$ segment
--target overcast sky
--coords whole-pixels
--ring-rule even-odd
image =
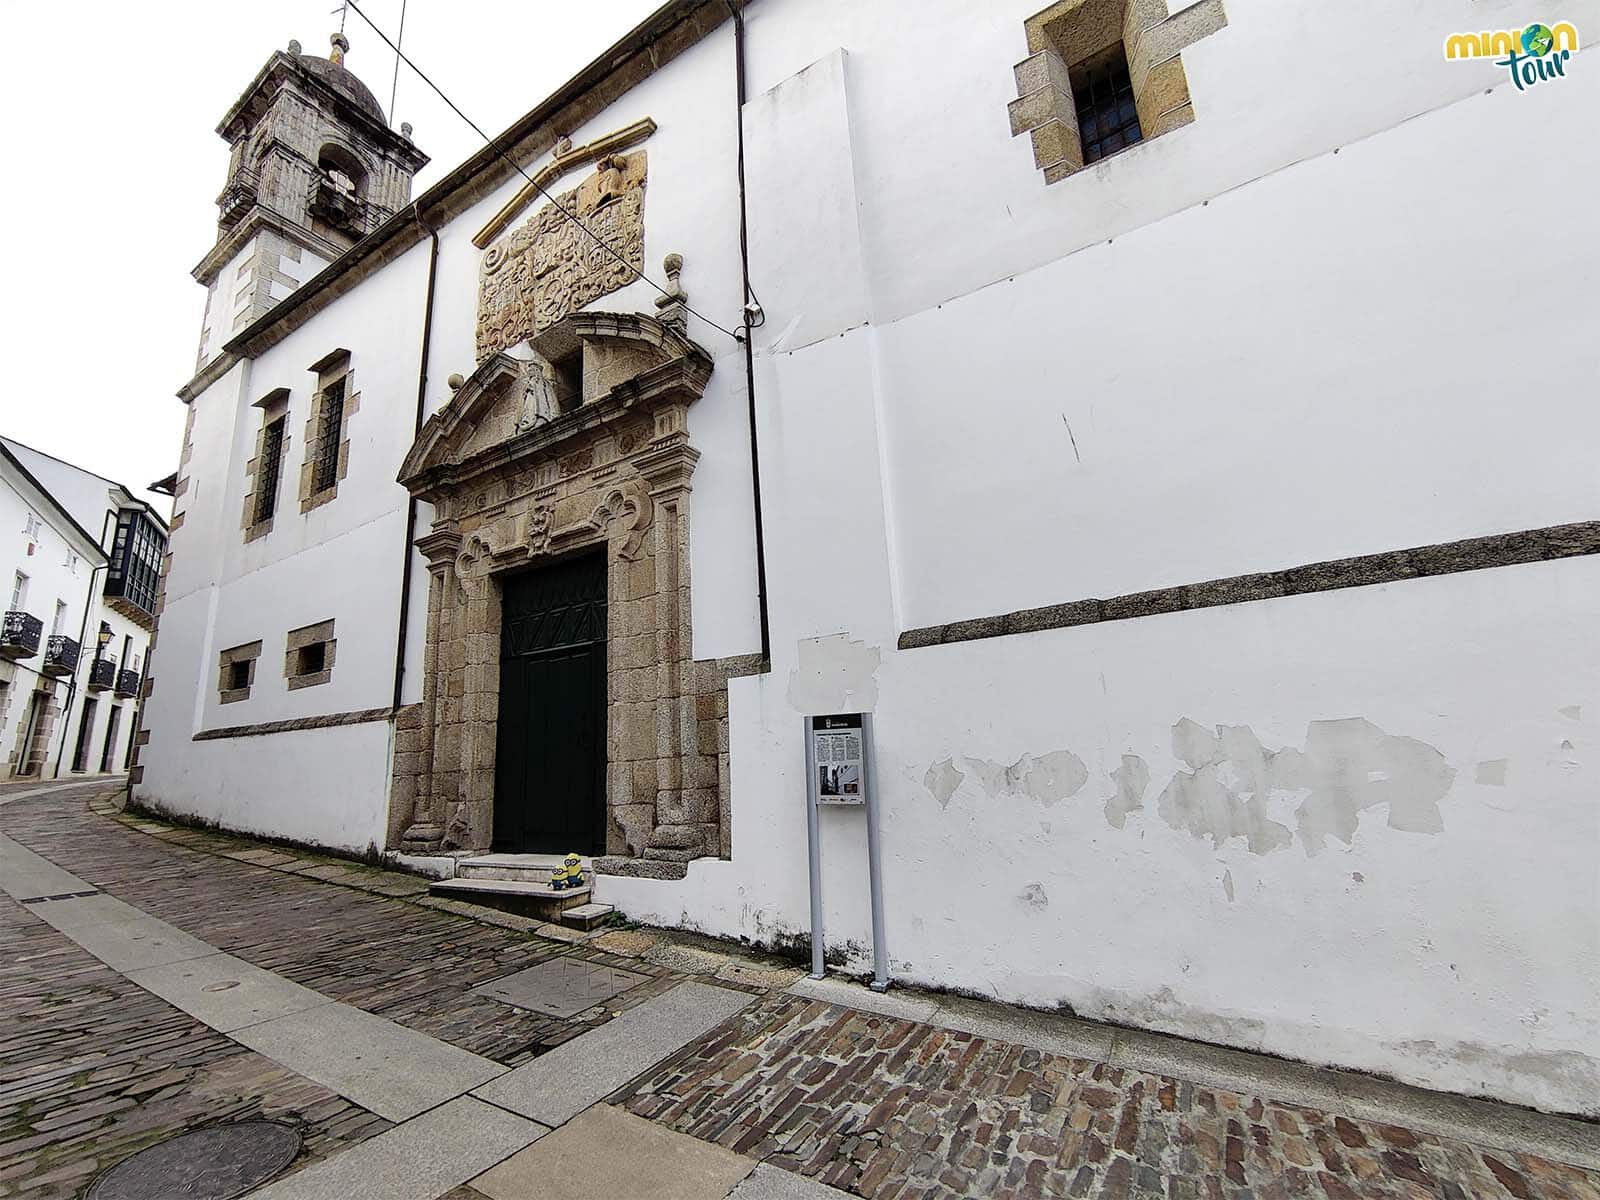
[[[8,242],[6,281],[0,293],[0,343],[10,383],[0,401],[0,433],[139,489],[176,469],[185,410],[173,393],[194,373],[205,291],[188,273],[215,241],[216,197],[224,185],[229,150],[214,128],[269,55],[295,37],[307,53],[327,54],[329,35],[340,26],[336,0],[162,0],[154,5],[94,0],[74,7],[0,0],[9,55],[0,79],[0,144],[11,183],[0,191],[0,212]],[[497,134],[658,6],[659,0],[593,0],[577,5],[549,0],[407,0],[404,50],[482,127]],[[392,123],[412,122],[414,140],[432,159],[413,192],[417,194],[481,145],[475,134],[402,65]],[[353,11],[344,24],[352,47],[346,63],[387,107],[394,70],[393,54]],[[402,0],[356,0],[369,17],[394,37]]]

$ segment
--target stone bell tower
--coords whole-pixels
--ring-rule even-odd
[[[227,341],[409,202],[413,176],[429,159],[411,142],[409,124],[392,131],[374,94],[344,65],[349,43],[342,33],[332,35],[328,58],[303,53],[298,41],[274,53],[227,113],[216,131],[232,146],[227,182],[217,201],[219,210],[217,242],[192,273],[209,290],[198,367],[215,357]]]

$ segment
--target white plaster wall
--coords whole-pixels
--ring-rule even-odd
[[[1421,1085],[1594,1114],[1600,1089],[1600,892],[1592,866],[1600,825],[1592,799],[1600,661],[1587,631],[1600,564],[1585,558],[886,655],[874,682],[889,948],[896,978],[958,989],[1300,1058],[1388,1073]],[[1350,845],[1331,838],[1316,852],[1298,832],[1283,848],[1256,854],[1237,836],[1214,844],[1164,820],[1158,799],[1180,770],[1171,728],[1179,722],[1249,726],[1267,750],[1306,746],[1308,722],[1357,718],[1435,749],[1453,772],[1435,834],[1390,829],[1385,804],[1362,811]],[[788,701],[793,658],[765,678],[734,681],[734,860],[696,862],[685,885],[602,877],[600,895],[637,918],[767,941],[804,930],[807,921],[800,718]],[[829,941],[850,947],[854,970],[870,963],[861,815],[843,811],[825,814],[825,894]],[[977,759],[1005,766],[1065,750],[1082,762],[1085,779],[1069,796],[1042,800],[1022,786],[987,791]],[[1150,772],[1141,807],[1115,829],[1105,811],[1123,755],[1139,755]],[[1295,831],[1303,792],[1280,791],[1266,802],[1270,816]],[[945,804],[929,786],[947,758],[962,777]],[[1478,782],[1479,764],[1503,761],[1505,785]],[[1398,770],[1393,761],[1373,759],[1368,771]]]
[[[697,861],[682,884],[603,877],[600,894],[639,918],[767,941],[798,933],[806,920],[801,714],[860,707],[877,713],[892,957],[897,977],[1394,1075],[1423,1084],[1593,1115],[1600,1088],[1593,774],[1593,559],[1522,567],[901,653],[899,631],[934,622],[1593,516],[1592,439],[1594,240],[1586,202],[1600,173],[1587,125],[1600,82],[1584,54],[1562,82],[1516,94],[1491,67],[1442,61],[1445,33],[1521,22],[1505,0],[1423,7],[1232,0],[1229,27],[1184,53],[1198,121],[1048,189],[1004,116],[1030,4],[894,6],[764,0],[750,9],[751,102],[746,106],[752,269],[769,321],[756,337],[774,671],[732,683],[733,861]],[[240,827],[357,848],[382,835],[386,726],[191,744],[197,728],[387,702],[403,502],[392,475],[410,438],[424,245],[200,398],[188,505],[157,655],[159,697],[145,792]],[[1360,812],[1350,841],[1315,845],[1299,833],[1300,789],[1279,788],[1252,822],[1291,832],[1275,850],[1173,826],[1157,799],[1183,771],[1172,731],[1185,717],[1205,729],[1246,725],[1267,751],[1306,747],[1310,723],[1362,718],[1396,739],[1369,769],[1422,789],[1407,753],[1452,771],[1433,832],[1394,827],[1390,800]],[[731,31],[726,27],[570,135],[578,144],[649,114],[646,265],[680,251],[691,303],[730,324],[740,301],[732,164]],[[696,656],[749,652],[755,639],[742,350],[693,322],[718,367],[690,422],[697,448],[692,551]],[[337,344],[353,349],[359,392],[349,494],[302,520],[288,501],[266,545],[240,547],[237,523],[257,397],[281,384],[294,390],[286,491],[298,466],[310,363]],[[258,681],[274,679],[283,630],[332,615],[340,622],[334,684],[211,710],[217,649],[262,636]],[[469,237],[521,185],[513,180],[443,231],[428,411],[447,401],[446,375],[470,370],[479,255]],[[866,962],[865,875],[857,813],[827,814],[829,935]],[[1105,808],[1124,754],[1143,762],[1150,783],[1119,829]],[[652,312],[654,292],[637,283],[592,307]],[[1600,26],[1600,4],[1569,0],[1544,16]],[[1246,792],[1236,763],[1218,769],[1237,799]]]
[[[874,321],[894,320],[1148,223],[1306,157],[1322,154],[1505,81],[1504,68],[1442,60],[1443,38],[1456,30],[1520,28],[1532,17],[1512,0],[1453,0],[1399,7],[1386,1],[1228,0],[1228,27],[1182,52],[1198,120],[1186,128],[1143,144],[1063,184],[1044,188],[1026,136],[1010,138],[1005,105],[1017,96],[1011,67],[1028,55],[1023,22],[1046,5],[1036,0],[931,0],[914,4],[765,0],[747,13],[749,90],[756,97],[842,47],[853,62],[852,122],[857,132],[863,233],[873,277]],[[801,221],[816,197],[752,196],[752,224]],[[1572,20],[1587,40],[1600,25],[1598,0],[1554,0],[1539,11],[1541,21]],[[1569,90],[1564,103],[1579,111],[1586,101]],[[778,280],[766,280],[765,300],[778,295]],[[1575,62],[1574,77],[1594,70]]]
[[[1600,87],[1584,56],[1561,82],[1519,94],[1493,68],[1442,61],[1446,32],[1519,23],[1506,5],[1397,13],[1377,4],[1276,6],[1240,0],[1226,30],[1185,52],[1198,122],[1048,189],[1003,118],[1027,6],[924,6],[907,29],[886,6],[753,6],[751,127],[752,258],[770,323],[756,338],[774,638],[773,674],[732,684],[733,861],[694,863],[684,884],[603,877],[600,894],[638,918],[770,942],[804,930],[806,910],[800,714],[862,707],[876,712],[885,815],[891,951],[898,977],[1401,1077],[1425,1085],[1593,1115],[1600,1090],[1600,897],[1592,864],[1600,839],[1584,732],[1595,702],[1587,601],[1600,566],[1582,559],[901,653],[892,648],[902,628],[1595,516],[1592,337],[1596,251],[1587,205],[1600,165],[1584,129]],[[1197,837],[1157,801],[1182,770],[1172,730],[1185,717],[1207,730],[1247,725],[1267,752],[1307,748],[1311,723],[1364,720],[1396,739],[1341,788],[1394,781],[1393,793],[1360,813],[1350,844],[1301,835],[1299,810],[1332,785],[1278,788],[1262,799],[1288,844],[1257,854],[1242,836]],[[857,970],[868,964],[865,864],[858,814],[826,814],[828,927]],[[1105,810],[1125,754],[1149,772],[1141,807],[1116,828]],[[1413,809],[1448,774],[1437,831],[1416,833]],[[1560,384],[1536,385],[1516,345],[1535,345]],[[1484,252],[1527,228],[1539,230],[1540,252]],[[1244,767],[1215,767],[1238,804],[1252,796]],[[1551,12],[1592,28],[1593,4]],[[858,240],[866,281],[840,267]],[[1515,170],[1483,147],[1518,144]],[[1378,26],[1403,67],[1373,49]]]
[[[8,684],[9,702],[0,718],[0,775],[6,772],[27,714],[32,695],[41,681],[37,672],[43,661],[45,642],[51,634],[57,599],[67,603],[62,632],[77,640],[93,564],[90,545],[45,504],[35,490],[4,464],[0,469],[0,575],[0,612],[9,609],[17,570],[29,577],[22,609],[42,621],[40,652],[17,663],[0,659],[0,680]],[[47,776],[53,771],[62,721],[58,719],[43,773]],[[27,519],[31,515],[40,521],[40,533],[32,543],[35,552],[28,554]],[[45,680],[60,704],[66,702],[66,680]],[[75,568],[68,565],[68,552],[79,555]]]

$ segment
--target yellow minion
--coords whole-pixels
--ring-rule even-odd
[[[561,865],[554,870],[551,877],[551,887],[556,890],[576,889],[582,886],[584,881],[580,856],[575,853],[569,853],[564,859]]]

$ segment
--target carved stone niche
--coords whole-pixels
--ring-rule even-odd
[[[430,568],[422,702],[401,716],[389,841],[409,851],[489,848],[492,838],[499,686],[500,595],[506,574],[572,551],[603,545],[607,555],[607,855],[599,870],[679,877],[692,857],[727,852],[726,671],[691,661],[688,537],[690,479],[698,456],[686,433],[687,408],[703,393],[713,366],[707,353],[670,326],[643,315],[577,313],[512,352],[492,354],[458,389],[451,403],[428,420],[400,470],[399,482],[435,508],[432,530],[417,540]],[[554,403],[554,364],[571,361],[581,352],[582,396]]]

